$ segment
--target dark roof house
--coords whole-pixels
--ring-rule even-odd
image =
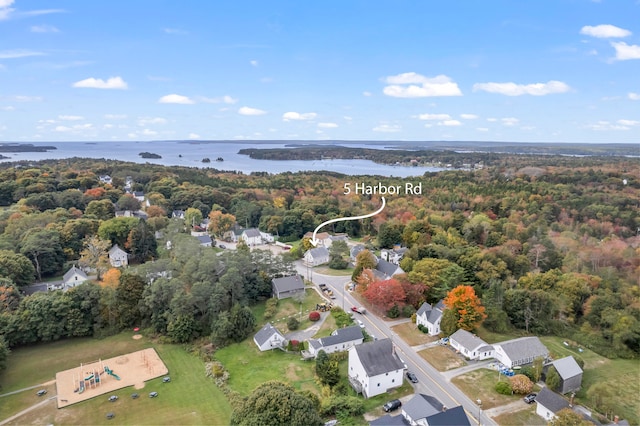
[[[279,299],[282,299],[290,297],[299,292],[304,292],[305,285],[300,275],[287,276],[289,277],[276,278],[272,280],[272,284],[273,296]]]
[[[391,339],[383,339],[361,345],[355,347],[356,352],[368,376],[370,377],[396,370],[400,370],[404,369],[404,365],[395,352]]]
[[[547,359],[549,355],[549,351],[540,340],[537,336],[517,338],[494,344],[495,354],[495,358],[507,367],[511,368],[515,366],[530,364],[537,358]]]
[[[552,420],[559,411],[565,408],[569,408],[570,406],[567,400],[562,397],[548,388],[544,386],[535,398],[536,406],[536,413],[548,421]]]
[[[570,356],[556,360],[551,363],[555,368],[561,379],[560,385],[557,391],[563,394],[574,391],[578,391],[581,387],[583,371],[576,361],[572,356]]]
[[[281,347],[286,340],[284,336],[274,327],[273,327],[271,323],[267,323],[262,329],[255,334],[254,338],[254,342],[258,347],[262,351],[270,350],[276,348]]]

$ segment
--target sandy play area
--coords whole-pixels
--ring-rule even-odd
[[[144,387],[144,382],[167,374],[168,370],[154,349],[151,348],[127,354],[113,358],[93,361],[71,369],[56,373],[57,403],[60,408],[129,386],[133,386],[137,389]],[[81,392],[76,392],[81,386],[79,380],[83,382],[85,389]],[[118,376],[120,380],[113,376],[109,372]],[[99,379],[95,380],[98,375]]]

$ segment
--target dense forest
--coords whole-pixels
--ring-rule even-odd
[[[292,272],[291,259],[276,258],[266,252],[242,250],[218,256],[189,239],[184,223],[170,218],[173,210],[196,212],[200,218],[233,218],[242,227],[256,227],[279,236],[282,241],[295,241],[327,219],[375,212],[381,202],[376,196],[344,195],[345,181],[395,185],[405,182],[422,183],[422,195],[388,197],[386,210],[371,219],[335,223],[332,232],[345,232],[376,250],[399,244],[409,248],[401,264],[407,275],[401,278],[403,291],[394,308],[410,312],[426,300],[434,303],[460,284],[473,287],[486,309],[485,328],[497,331],[518,329],[528,333],[567,336],[608,357],[640,357],[640,162],[628,158],[524,157],[493,154],[498,164],[473,171],[448,171],[404,179],[373,176],[347,176],[331,173],[246,174],[100,160],[78,159],[0,165],[0,336],[0,363],[12,346],[69,337],[108,334],[133,325],[145,326],[173,341],[186,342],[204,336],[219,346],[252,333],[258,325],[247,307],[270,296],[270,279]],[[58,276],[78,262],[101,274],[106,249],[115,243],[126,249],[139,266],[116,274],[106,272],[98,284],[85,284],[66,292],[50,292],[24,296],[20,288],[38,279]],[[145,207],[123,189],[130,176],[133,191],[143,191],[150,205]],[[114,216],[116,211],[146,209],[146,219]],[[156,230],[175,243],[170,251],[155,242]],[[100,175],[111,175],[111,184],[102,183]]]

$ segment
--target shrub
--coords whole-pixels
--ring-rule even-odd
[[[409,305],[405,305],[402,309],[402,316],[406,318],[413,318],[413,316],[415,313],[415,309],[413,306]]]
[[[422,332],[424,333],[428,333],[428,328],[425,326],[421,324],[419,324],[417,328]]]
[[[278,300],[275,298],[271,298],[266,301],[266,306],[264,314],[264,318],[266,319],[270,319],[274,317],[277,312],[277,304]]]
[[[494,388],[497,393],[504,395],[510,395],[512,394],[512,390],[511,385],[507,382],[499,381],[501,382],[497,382]]]
[[[533,383],[528,377],[523,374],[518,374],[510,378],[511,387],[514,393],[519,394],[526,394],[530,393],[533,388]]]
[[[520,371],[520,373],[526,376],[533,382],[535,382],[535,372],[533,367],[527,366],[525,367],[523,367]]]
[[[287,350],[290,351],[299,351],[301,350],[300,346],[300,342],[298,340],[292,339],[294,340],[290,340],[287,345]]]
[[[314,322],[320,320],[320,313],[316,311],[313,311],[309,313],[309,320]]]
[[[547,372],[545,382],[549,389],[556,390],[560,385],[560,377],[557,371],[554,366],[551,366]]]
[[[400,309],[397,305],[392,306],[387,312],[387,316],[390,318],[398,318],[400,315]]]
[[[292,330],[297,330],[299,326],[299,321],[294,317],[290,317],[287,321],[287,326],[289,330],[294,331]]]
[[[348,415],[349,416],[358,416],[364,413],[364,401],[357,397],[339,395],[335,395],[330,397],[327,401],[322,404],[321,410],[321,414],[326,416],[335,415],[339,413]]]

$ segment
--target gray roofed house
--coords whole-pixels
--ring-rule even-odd
[[[181,210],[174,210],[172,213],[172,218],[184,219],[185,217],[185,211]]]
[[[442,403],[433,396],[421,394],[417,394],[410,400],[403,404],[401,414],[396,416],[386,415],[368,423],[372,426],[410,426],[414,425],[427,426],[472,426],[462,406],[446,409]]]
[[[552,361],[551,363],[557,371],[561,379],[561,382],[558,389],[554,389],[563,394],[573,391],[578,391],[581,387],[583,371],[572,355],[567,357]]]
[[[110,263],[113,267],[120,267],[128,265],[128,254],[123,250],[116,244],[108,252]]]
[[[359,326],[355,325],[335,330],[330,336],[309,340],[309,352],[316,357],[319,350],[324,350],[327,354],[340,351],[345,351],[351,348],[352,346],[363,343],[364,338],[362,330]]]
[[[552,420],[560,410],[571,407],[570,406],[569,402],[559,395],[545,386],[537,395],[535,400],[536,404],[536,413],[547,421]]]
[[[350,248],[350,257],[353,262],[355,262],[356,258],[356,257],[361,251],[365,250],[365,246],[361,244],[358,244]]]
[[[210,236],[208,235],[203,235],[195,237],[199,240],[201,246],[208,247],[212,247],[212,240]]]
[[[382,273],[386,276],[386,279],[388,279],[395,275],[399,274],[404,272],[401,267],[385,260],[380,259],[376,266],[376,270]]]
[[[300,275],[295,275],[286,277],[278,278],[273,278],[272,283],[273,296],[278,299],[282,299],[290,297],[299,292],[304,292],[305,288],[305,285]]]
[[[437,335],[441,332],[440,328],[440,324],[443,312],[446,308],[442,300],[433,306],[426,302],[423,303],[416,313],[416,324],[427,328],[429,335],[433,336]]]
[[[532,363],[537,358],[542,358],[546,360],[549,356],[549,351],[540,340],[538,337],[532,336],[530,337],[522,337],[494,344],[494,357],[508,368]]]
[[[418,394],[402,406],[402,414],[410,423],[418,423],[421,419],[425,419],[443,411],[444,405],[439,400],[432,396],[422,394]]]
[[[494,351],[492,346],[487,344],[485,341],[473,334],[463,329],[459,329],[450,336],[450,345],[457,350],[464,356],[470,359],[477,359],[481,360],[494,357]]]
[[[380,340],[361,345],[354,347],[360,358],[363,361],[365,370],[369,376],[373,376],[385,373],[389,371],[398,369],[403,370],[404,365],[396,353],[391,339],[382,339]]]
[[[317,247],[309,250],[304,254],[304,261],[305,265],[310,266],[316,266],[324,264],[329,262],[330,258],[328,249],[322,245],[321,247]]]
[[[88,277],[85,272],[78,268],[77,269],[75,265],[63,275],[63,285],[65,289],[71,288],[76,286],[88,280]]]
[[[432,416],[427,419],[427,425],[438,426],[471,426],[471,423],[463,407],[461,406],[457,406],[444,411],[439,413]]]
[[[244,230],[241,235],[241,239],[249,246],[259,245],[263,243],[262,238],[260,231],[256,228],[250,228]]]
[[[401,415],[397,415],[393,416],[388,414],[384,416],[371,421],[369,423],[370,426],[410,426],[411,424]]]
[[[379,340],[354,346],[349,350],[348,373],[348,378],[351,385],[357,393],[361,393],[367,398],[385,393],[390,389],[401,386],[403,382],[404,363],[400,360],[390,339]]]
[[[275,348],[282,347],[286,339],[271,323],[267,323],[264,327],[255,334],[254,338],[254,342],[258,347],[262,351],[270,350]]]

